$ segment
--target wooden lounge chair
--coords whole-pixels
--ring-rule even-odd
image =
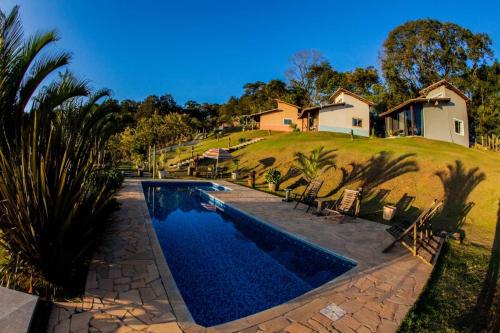
[[[443,205],[443,200],[434,200],[431,206],[420,214],[414,222],[408,225],[395,224],[386,230],[396,239],[381,252],[385,253],[391,250],[395,244],[399,243],[409,250],[413,255],[418,257],[428,264],[434,265],[440,252],[443,242],[442,238],[434,236],[432,228],[431,220],[441,208]],[[421,250],[425,250],[425,252],[419,251]]]
[[[437,213],[438,209],[442,206],[443,202],[436,199],[428,208],[428,209],[423,211],[413,222],[406,221],[402,221],[398,223],[395,223],[385,231],[389,232],[395,239],[399,239],[406,231],[410,229],[415,225],[420,222],[421,223],[428,221]]]
[[[362,189],[355,190],[345,189],[342,195],[333,204],[326,208],[324,210],[326,216],[349,216],[356,217],[359,215],[360,209]]]
[[[299,196],[296,194],[293,200],[296,200],[296,204],[294,208],[295,209],[297,208],[300,203],[302,203],[308,206],[306,212],[308,212],[310,208],[314,205],[319,191],[323,185],[323,181],[321,181],[317,179],[315,179],[310,182],[306,187],[301,195]]]

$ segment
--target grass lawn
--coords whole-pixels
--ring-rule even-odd
[[[182,160],[190,158],[192,154],[201,156],[206,150],[213,148],[228,148],[228,144],[234,146],[240,143],[240,139],[250,140],[255,138],[267,136],[269,132],[256,130],[254,131],[236,132],[223,135],[220,136],[219,141],[213,137],[203,140],[194,146],[194,151],[187,147],[183,147],[181,154],[179,155],[173,151],[166,154],[170,158],[169,163],[176,163],[179,159]]]
[[[494,302],[495,287],[490,295],[486,292],[485,282],[496,270],[498,275],[498,264],[499,256],[493,259],[497,261],[496,266],[490,258],[490,251],[484,247],[472,245],[463,245],[456,241],[450,241],[445,246],[439,263],[433,273],[427,287],[416,304],[407,316],[399,329],[399,332],[463,332],[494,331],[488,323],[491,322],[491,317],[495,316],[495,306],[499,308],[498,298],[492,307],[490,302]],[[496,296],[500,295],[497,285]]]
[[[450,242],[445,249],[425,291],[400,328],[401,332],[475,331],[488,312],[494,310],[494,306],[480,313],[478,306],[485,294],[498,298],[500,294],[497,284],[498,274],[498,256],[491,257],[493,247],[500,254],[500,233],[497,225],[500,195],[500,154],[467,148],[454,144],[418,138],[399,138],[391,139],[369,138],[356,138],[352,140],[346,135],[322,132],[300,133],[273,133],[269,137],[267,131],[231,133],[232,146],[241,137],[250,138],[263,136],[265,140],[248,146],[232,154],[239,159],[243,175],[254,169],[257,173],[257,187],[263,191],[267,187],[263,179],[263,172],[271,166],[279,169],[285,177],[280,188],[292,187],[298,193],[304,189],[300,176],[292,172],[294,153],[301,151],[306,153],[319,146],[335,151],[337,168],[329,170],[322,176],[325,182],[320,195],[335,198],[341,194],[343,188],[354,188],[363,185],[366,190],[362,205],[362,217],[381,222],[381,209],[384,204],[396,204],[406,198],[414,198],[398,218],[410,219],[428,206],[436,198],[446,198],[443,213],[435,218],[434,226],[452,231],[460,231],[464,237],[464,243]],[[210,148],[227,146],[227,136],[218,141],[213,139],[203,141],[196,146],[195,152],[200,153]]]

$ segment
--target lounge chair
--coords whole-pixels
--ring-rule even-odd
[[[217,168],[217,172],[215,176],[215,178],[223,178],[224,176],[227,172],[228,168],[225,166]]]
[[[349,216],[356,217],[359,215],[360,209],[362,189],[355,190],[345,189],[343,193],[339,199],[334,202],[328,207],[324,209],[325,215],[328,216]]]
[[[411,229],[416,224],[428,223],[441,207],[444,201],[435,199],[429,208],[425,210],[411,223],[403,221],[398,223],[395,223],[390,227],[385,230],[390,233],[395,239],[399,239],[402,235],[407,234],[407,231]]]
[[[435,264],[444,242],[440,236],[436,237],[433,233],[431,222],[431,220],[443,206],[443,200],[435,200],[427,210],[423,211],[413,223],[407,226],[395,225],[386,230],[396,239],[381,251],[385,253],[389,251],[398,243],[399,243],[409,250],[413,255],[418,257],[428,264],[432,266]]]
[[[300,203],[302,203],[308,206],[306,212],[308,212],[310,208],[314,205],[319,191],[323,185],[323,181],[321,181],[317,179],[315,179],[310,182],[306,187],[300,196],[296,194],[294,198],[291,199],[296,200],[296,204],[294,208],[295,209],[297,208]]]

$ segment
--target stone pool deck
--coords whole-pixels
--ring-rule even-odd
[[[291,203],[285,203],[278,197],[223,181],[216,182],[233,190],[228,192],[211,192],[216,198],[308,241],[356,261],[358,266],[336,279],[294,300],[254,315],[208,329],[197,325],[192,320],[176,288],[165,261],[152,227],[139,180],[126,180],[117,197],[121,205],[94,256],[89,270],[83,303],[60,302],[55,305],[49,321],[48,332],[173,332],[244,332],[248,333],[259,332],[395,332],[406,314],[422,290],[432,269],[400,247],[395,247],[389,254],[382,254],[382,248],[393,239],[385,230],[386,226],[361,219],[340,223],[305,213],[304,207],[294,210]],[[346,313],[338,319],[333,320],[320,313],[327,305],[335,304]]]

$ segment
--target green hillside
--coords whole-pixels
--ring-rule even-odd
[[[269,137],[267,131],[248,131],[227,135],[219,140],[211,139],[200,142],[195,148],[195,154],[201,154],[210,147],[227,147],[229,135],[233,146],[242,137],[246,138],[265,137],[263,141],[250,145],[232,154],[240,160],[240,168],[244,169],[244,174],[251,170],[257,170],[257,182],[263,183],[263,171],[271,166],[278,168],[286,178],[280,188],[294,187],[296,191],[301,191],[303,186],[299,176],[291,172],[295,152],[308,152],[319,146],[324,146],[329,150],[335,150],[337,167],[321,175],[325,181],[320,195],[335,198],[339,196],[343,187],[354,188],[364,185],[366,189],[362,207],[362,215],[367,218],[380,221],[382,205],[388,203],[395,204],[405,195],[415,197],[411,207],[404,212],[401,218],[409,219],[430,204],[434,198],[446,197],[447,202],[441,216],[437,219],[438,227],[463,230],[466,240],[488,246],[492,243],[497,216],[498,201],[500,197],[500,154],[466,148],[458,145],[419,138],[399,138],[391,139],[369,138],[356,138],[352,141],[349,136],[325,132],[273,133]],[[191,154],[190,149],[180,157],[184,158]],[[441,172],[444,177],[436,176]]]

